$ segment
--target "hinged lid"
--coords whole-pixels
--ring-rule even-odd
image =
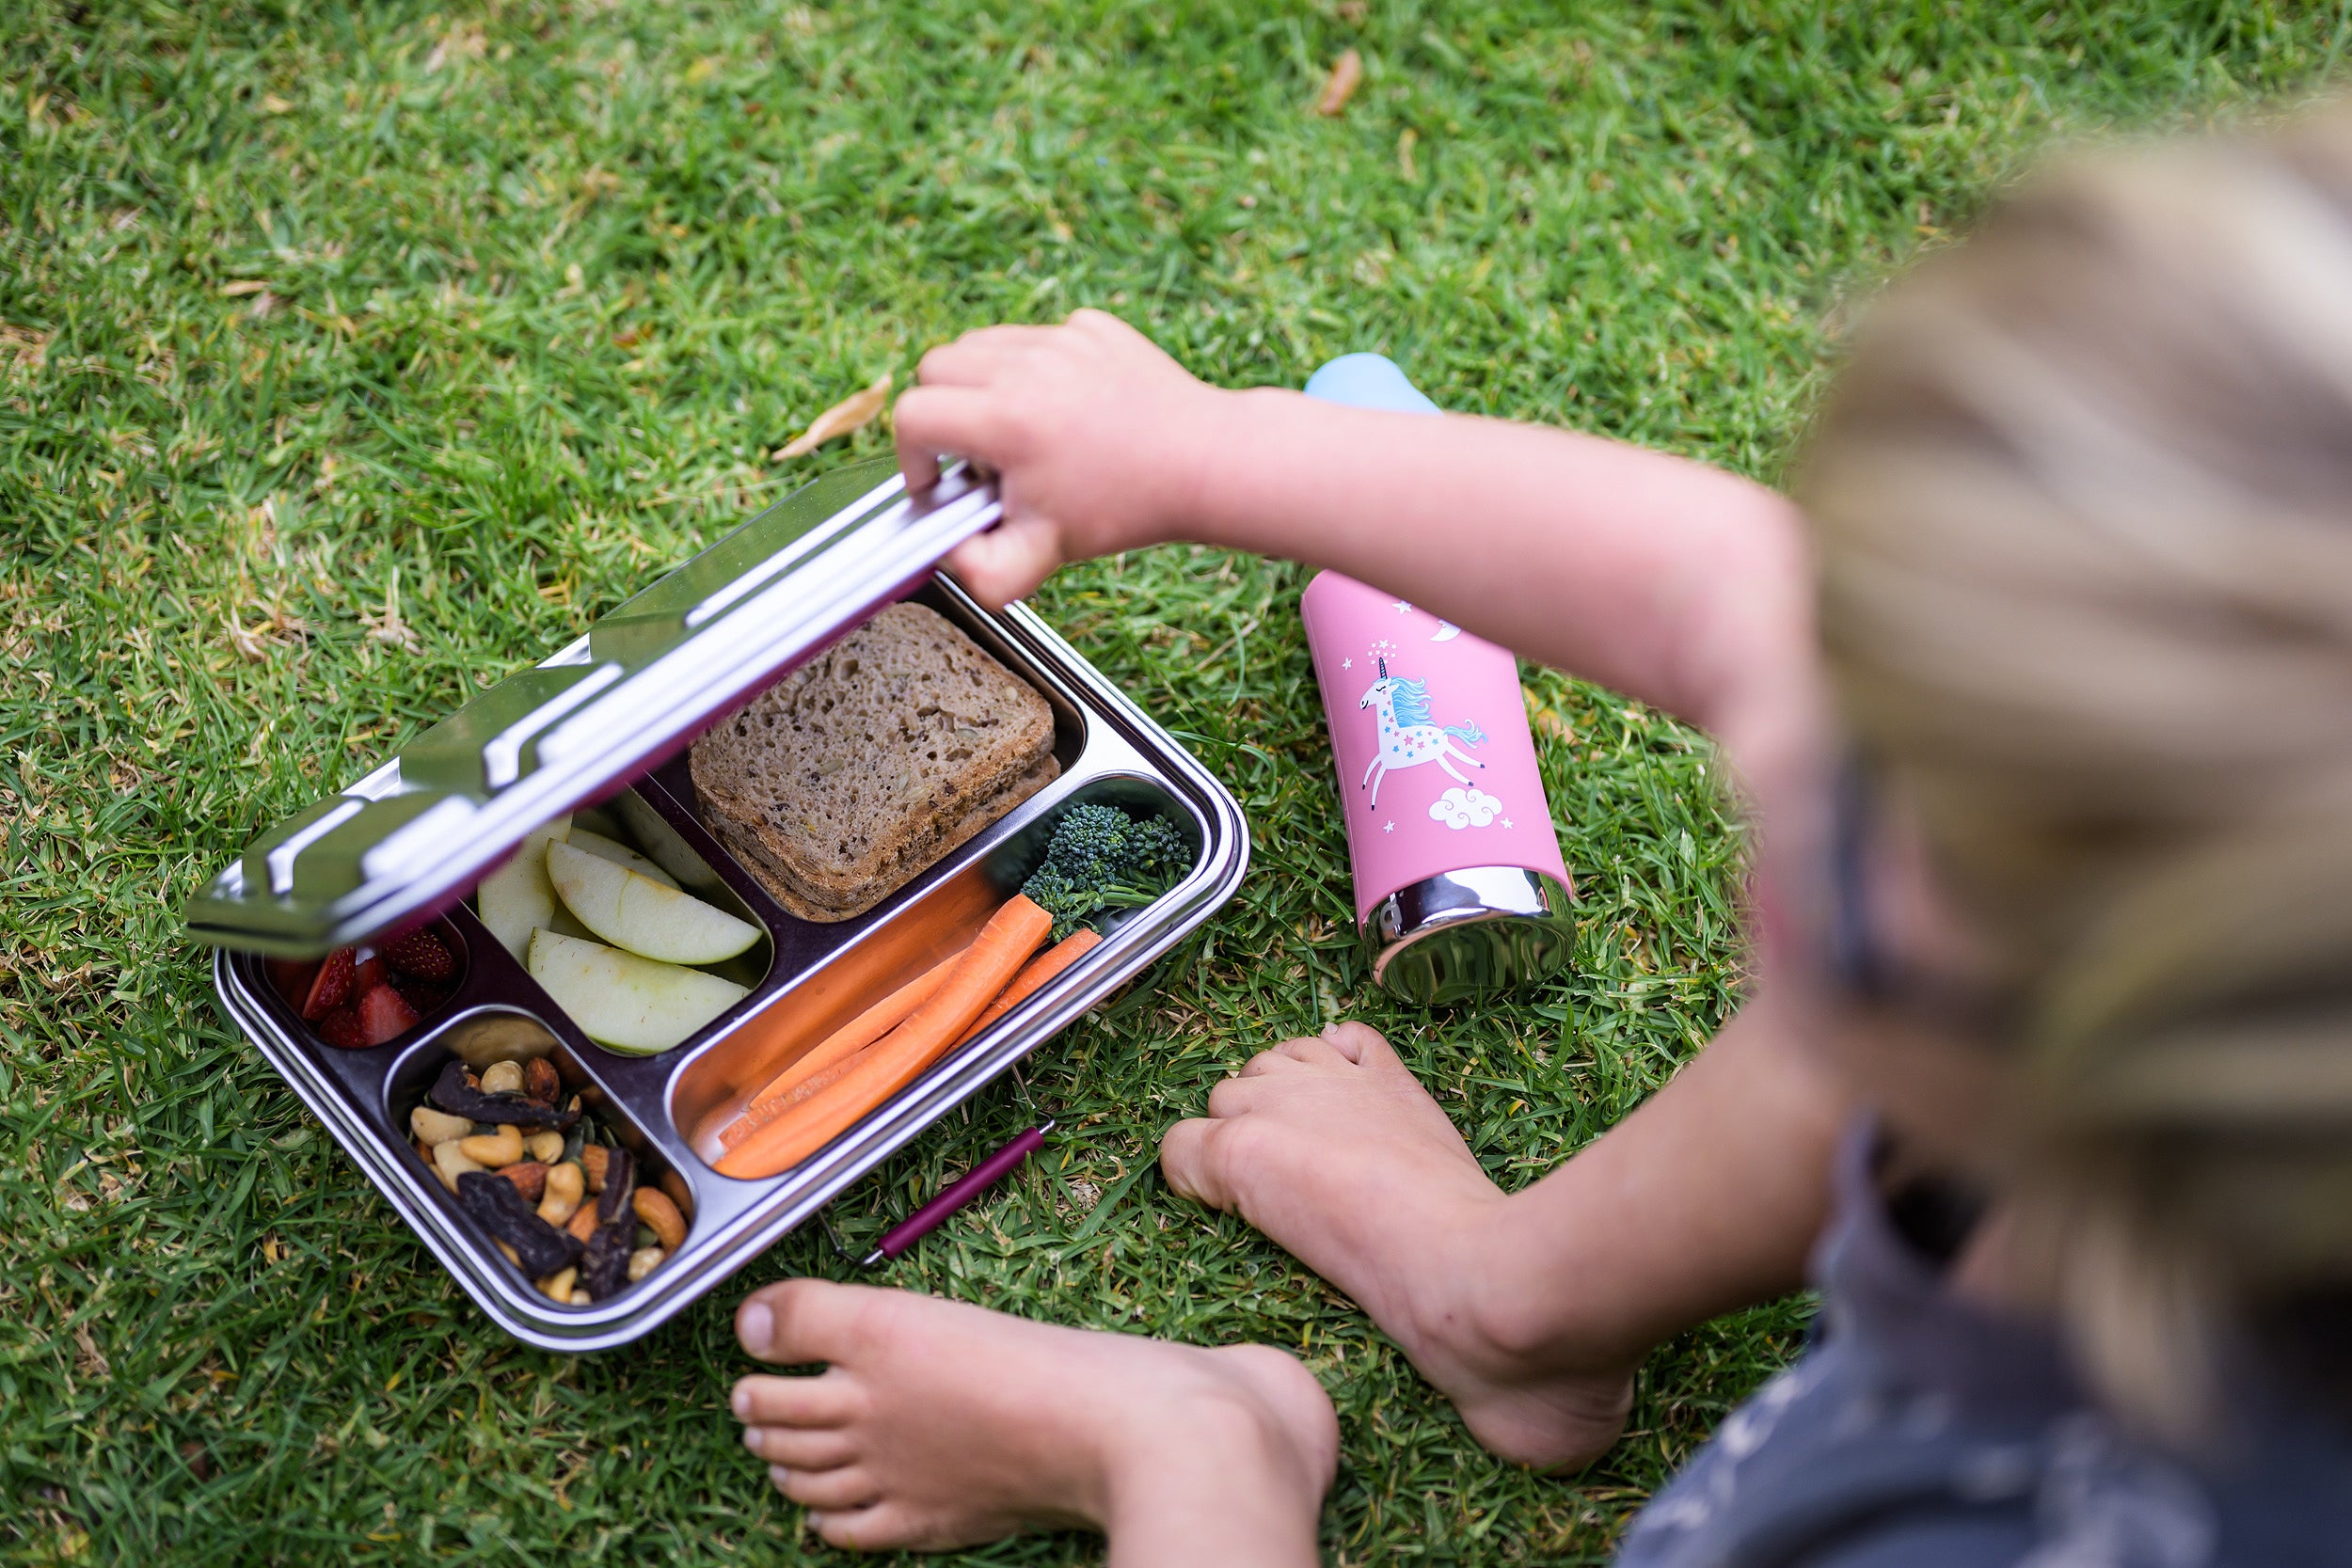
[[[320,954],[453,901],[506,855],[532,828],[641,774],[690,742],[701,729],[916,582],[955,546],[991,525],[1001,512],[993,487],[959,465],[924,495],[909,498],[894,464],[885,459],[848,467],[817,480],[752,519],[604,617],[570,647],[487,689],[358,784],[270,830],[184,906],[191,936],[207,943],[294,956]]]

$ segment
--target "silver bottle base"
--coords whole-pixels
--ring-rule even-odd
[[[1440,1006],[1479,999],[1565,970],[1571,960],[1576,931],[1569,888],[1549,875],[1516,866],[1468,867],[1408,884],[1375,904],[1361,926],[1361,938],[1376,983],[1397,998],[1422,1006]]]

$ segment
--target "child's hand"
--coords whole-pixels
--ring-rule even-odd
[[[1216,442],[1212,428],[1230,398],[1197,380],[1136,329],[1104,312],[1081,309],[1060,326],[1001,325],[977,330],[926,355],[918,368],[918,385],[898,400],[894,418],[898,449],[911,487],[932,483],[941,455],[961,454],[997,472],[1004,506],[1004,522],[959,548],[948,562],[967,590],[992,609],[1028,593],[1062,562],[1158,542],[1181,525],[1187,495]]]

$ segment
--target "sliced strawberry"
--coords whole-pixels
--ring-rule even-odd
[[[349,1005],[332,1010],[318,1021],[315,1027],[320,1037],[328,1045],[342,1049],[360,1049],[374,1043],[369,1039],[358,1010]]]
[[[390,968],[403,974],[430,983],[446,983],[455,976],[457,967],[453,957],[437,933],[429,927],[422,927],[390,939],[383,946],[381,956]]]
[[[290,1005],[299,1008],[307,1000],[321,967],[318,961],[268,958],[263,960],[265,972],[278,993]]]
[[[404,1034],[416,1025],[420,1015],[390,985],[378,986],[363,994],[357,1006],[358,1021],[365,1043],[371,1046],[383,1044]]]
[[[387,966],[379,957],[372,956],[355,966],[351,993],[356,999],[388,983],[389,976]]]
[[[302,1017],[314,1022],[347,1002],[356,993],[355,950],[344,946],[330,952],[322,962],[301,1008]]]

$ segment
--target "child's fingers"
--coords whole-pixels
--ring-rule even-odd
[[[893,408],[894,439],[911,488],[927,488],[935,478],[938,458],[950,454],[961,454],[993,466],[1003,440],[1001,401],[972,388],[918,386],[900,395]]]
[[[1038,348],[1041,338],[1055,329],[1032,326],[1006,325],[970,331],[952,342],[930,349],[918,363],[917,379],[921,386],[970,387],[984,386],[997,379],[1008,368]]]
[[[1058,531],[1052,524],[1034,517],[1013,517],[961,545],[948,558],[949,569],[971,594],[993,610],[1033,591],[1062,561]]]

